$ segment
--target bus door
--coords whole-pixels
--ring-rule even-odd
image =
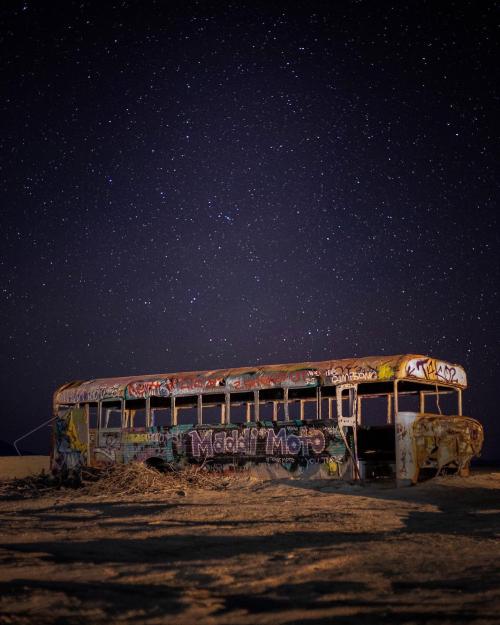
[[[336,387],[337,412],[338,418],[338,427],[352,461],[353,469],[353,477],[359,479],[359,470],[357,456],[357,408],[358,404],[357,399],[357,385],[353,384],[343,384]]]

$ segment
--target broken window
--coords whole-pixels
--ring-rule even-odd
[[[115,400],[113,401],[103,401],[101,404],[101,425],[103,429],[116,429],[122,427],[122,406],[120,400]]]
[[[146,428],[146,399],[135,399],[133,400],[126,400],[125,405],[125,416],[124,420],[128,427],[135,429],[138,428]]]
[[[221,422],[222,411],[225,411],[225,394],[207,394],[202,397],[202,420],[203,424],[214,425],[220,424]]]
[[[156,427],[166,427],[172,425],[171,410],[171,402],[170,398],[158,397],[150,397],[151,426]]]
[[[242,392],[240,393],[231,393],[230,398],[230,422],[236,424],[247,422],[247,415],[251,421],[252,420],[254,395],[250,392]]]
[[[318,414],[317,387],[306,387],[304,388],[290,388],[288,393],[289,405],[289,420],[315,420],[319,418]]]
[[[191,396],[180,396],[176,398],[177,420],[178,425],[193,425],[197,424],[197,412],[198,398],[196,394]]]
[[[264,389],[260,391],[259,396],[260,405],[259,409],[260,419],[262,421],[285,421],[284,398],[284,390],[281,388],[273,388],[271,389]]]
[[[88,409],[89,427],[91,429],[97,429],[98,425],[98,406],[97,402],[95,402],[87,404]]]

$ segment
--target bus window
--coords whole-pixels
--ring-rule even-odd
[[[357,387],[353,386],[339,386],[337,389],[337,409],[339,418],[350,419],[356,418],[357,412]]]
[[[425,399],[424,400],[423,412],[434,414],[453,415],[458,414],[457,397],[456,391],[441,387],[439,389],[439,394],[437,394],[435,389],[424,390]]]
[[[133,428],[144,428],[146,425],[146,399],[134,399],[132,400],[126,400],[125,405],[125,419],[126,427]]]
[[[89,424],[89,428],[92,429],[96,429],[98,426],[98,404],[96,403],[89,403],[88,406]]]
[[[270,389],[264,389],[259,392],[260,404],[260,421],[284,421],[285,416],[284,409],[284,392],[283,388],[274,388]]]
[[[170,408],[161,408],[157,407],[155,408],[151,408],[151,425],[155,427],[166,427],[171,425],[171,412]]]
[[[406,393],[398,393],[398,410],[401,412],[419,412],[419,397],[418,393],[404,394]]]
[[[317,402],[316,398],[312,400],[303,400],[303,406],[302,410],[303,414],[303,419],[310,420],[314,420],[319,418],[317,407]]]
[[[116,400],[114,401],[103,401],[101,405],[101,427],[104,429],[122,428],[122,418],[121,401]]]
[[[197,424],[197,418],[198,414],[197,411],[198,397],[194,395],[192,396],[180,396],[176,398],[177,420],[178,425],[184,425]]]
[[[385,425],[388,420],[388,409],[390,410],[391,406],[388,406],[388,400],[387,395],[367,396],[359,395],[358,398],[360,414],[360,424],[364,426],[378,426]]]
[[[337,415],[336,396],[336,387],[332,386],[326,386],[321,388],[321,418],[324,420],[332,419],[336,419]]]
[[[231,393],[230,398],[230,422],[235,424],[247,422],[247,417],[249,417],[250,421],[254,421],[254,411],[253,407],[254,395],[250,392],[242,392],[238,393]]]
[[[268,422],[273,420],[273,402],[263,402],[262,399],[259,403],[259,420]]]
[[[290,421],[299,420],[300,418],[300,401],[298,400],[289,400],[288,405],[288,418]]]
[[[106,409],[106,428],[121,428],[121,410],[117,408]]]
[[[222,422],[221,415],[222,411],[225,410],[225,394],[215,394],[211,395],[207,394],[202,397],[202,420],[203,424],[216,425],[220,424]]]
[[[243,402],[238,404],[231,404],[230,413],[230,422],[236,424],[241,424],[246,422],[247,408],[247,404]]]
[[[296,419],[303,420],[315,420],[319,418],[317,411],[317,387],[307,387],[305,388],[297,388],[289,389],[289,399],[290,403],[289,412],[289,417],[292,421]]]
[[[151,422],[151,426],[158,427],[164,427],[172,425],[171,412],[171,405],[170,398],[158,397],[151,397],[150,400]]]

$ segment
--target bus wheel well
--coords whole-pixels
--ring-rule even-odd
[[[153,456],[144,460],[143,464],[148,468],[156,470],[160,472],[166,472],[166,464],[163,458],[157,456]]]

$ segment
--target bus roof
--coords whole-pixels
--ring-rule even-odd
[[[73,381],[62,386],[55,392],[54,399],[55,404],[70,404],[84,402],[94,402],[107,399],[132,399],[189,395],[204,393],[245,392],[276,387],[299,387],[325,385],[335,386],[346,383],[404,380],[466,388],[467,382],[465,371],[460,365],[422,355],[408,354],[388,356],[376,356],[312,362],[266,365],[225,369],[131,376]]]

